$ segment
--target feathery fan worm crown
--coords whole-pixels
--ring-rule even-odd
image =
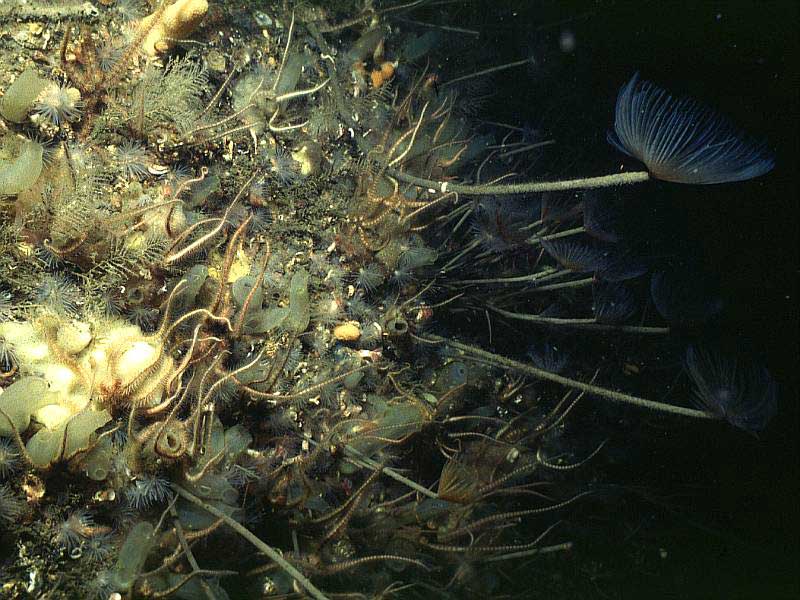
[[[640,80],[637,72],[620,91],[616,102],[614,131],[608,133],[608,141],[623,152],[643,162],[652,176],[665,181],[690,184],[714,184],[747,180],[768,173],[774,166],[774,159],[764,143],[755,141],[741,132],[725,118],[691,98],[675,98],[665,90],[646,80]]]

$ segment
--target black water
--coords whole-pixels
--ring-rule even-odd
[[[544,129],[559,141],[560,159],[552,174],[574,176],[604,174],[621,160],[605,143],[605,130],[611,125],[616,91],[636,71],[675,93],[691,95],[716,108],[753,135],[765,138],[777,156],[777,168],[764,178],[736,185],[686,187],[658,186],[644,195],[636,217],[645,227],[668,228],[667,241],[716,273],[726,305],[713,333],[724,345],[751,354],[764,362],[781,385],[780,413],[759,440],[722,427],[708,430],[690,425],[630,446],[631,457],[620,477],[669,500],[662,508],[626,502],[612,527],[601,516],[596,531],[586,533],[590,548],[566,576],[574,580],[561,588],[565,597],[632,598],[800,598],[798,536],[798,318],[797,295],[798,235],[797,223],[798,124],[798,2],[498,2],[486,1],[453,10],[459,26],[480,31],[494,60],[513,60],[530,53],[538,59],[536,67],[498,78],[498,95],[485,108],[484,118],[510,123],[528,123]],[[652,557],[639,557],[663,549],[667,557],[655,566]],[[539,589],[535,567],[530,590]]]

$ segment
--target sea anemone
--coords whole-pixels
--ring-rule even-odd
[[[177,188],[189,181],[195,178],[195,174],[189,165],[183,163],[179,163],[171,166],[170,172],[165,176],[171,185]],[[207,178],[205,181],[209,181]]]
[[[139,511],[128,505],[126,502],[121,501],[113,504],[108,514],[108,516],[113,524],[114,528],[118,530],[126,530],[131,528],[140,518]]]
[[[22,513],[25,507],[22,502],[11,489],[8,485],[0,485],[0,521],[14,522]]]
[[[308,133],[314,140],[320,140],[335,134],[338,127],[338,122],[333,108],[327,103],[323,103],[317,110],[314,110],[310,116],[307,127]]]
[[[588,191],[584,193],[583,208],[583,225],[589,235],[605,242],[618,242],[620,237],[617,228],[621,219],[622,211],[617,200],[595,191]]]
[[[64,266],[61,256],[48,244],[34,246],[33,253],[37,260],[48,270],[56,270]]]
[[[531,344],[527,354],[537,368],[554,373],[560,373],[564,371],[569,362],[569,354],[558,346],[547,341],[542,341],[544,342]]]
[[[111,571],[108,570],[104,570],[97,573],[93,579],[88,583],[87,590],[91,594],[89,595],[97,600],[107,600],[110,598],[114,597],[115,590],[114,577]]]
[[[597,277],[606,281],[617,282],[634,279],[646,273],[648,269],[647,261],[640,251],[624,243],[620,243],[607,246],[605,252],[604,263],[602,269],[596,273]]]
[[[48,120],[55,125],[59,125],[64,122],[73,122],[80,119],[82,106],[79,90],[53,83],[46,87],[37,99],[33,111],[42,118]]]
[[[740,429],[753,433],[763,430],[777,411],[777,386],[765,368],[751,363],[742,364],[740,360],[712,349],[690,346],[687,350],[685,361],[686,368],[694,387],[694,395],[698,404]]]
[[[125,306],[123,294],[117,286],[101,291],[98,298],[98,306],[106,317],[116,317],[121,315]]]
[[[89,512],[85,510],[78,510],[70,514],[67,519],[59,524],[57,528],[57,532],[56,541],[65,548],[67,552],[71,552],[75,549],[80,547],[84,539],[90,537],[94,522],[93,518]]]
[[[346,274],[345,269],[337,262],[331,262],[325,274],[323,282],[327,283],[329,288],[336,290],[341,290]]]
[[[15,366],[17,361],[15,348],[13,344],[0,335],[0,369],[5,372],[10,371]]]
[[[283,374],[290,375],[294,373],[300,365],[304,357],[302,345],[298,342],[293,345],[286,356],[286,359],[283,366]]]
[[[97,153],[93,151],[89,145],[83,144],[76,142],[68,142],[64,148],[70,162],[75,169],[84,175],[91,172],[98,173],[99,161]]]
[[[597,281],[593,288],[593,309],[596,321],[600,323],[613,324],[625,323],[636,312],[636,303],[632,290],[622,283]]]
[[[153,331],[159,319],[160,314],[158,309],[156,309],[146,306],[135,306],[129,309],[129,316],[130,320],[144,331]]]
[[[214,386],[211,397],[217,406],[224,406],[229,404],[237,397],[239,390],[235,383],[228,381],[226,381],[220,385]]]
[[[299,165],[292,157],[289,151],[280,146],[276,146],[274,150],[267,154],[268,172],[272,174],[282,185],[287,185],[296,181],[300,174],[299,169]]]
[[[371,263],[359,268],[354,277],[356,287],[371,295],[384,281],[384,274],[380,266],[375,263]]]
[[[309,339],[309,346],[312,352],[320,357],[324,357],[329,351],[331,346],[330,337],[326,329],[317,329],[312,332]]]
[[[148,165],[149,161],[145,149],[140,145],[134,142],[126,141],[118,146],[115,159],[116,165],[124,175],[130,179],[143,179],[149,175]]]
[[[588,240],[559,238],[551,241],[542,241],[542,248],[565,268],[576,273],[587,273],[604,270],[608,261],[608,250]]]
[[[19,459],[20,455],[16,448],[16,444],[7,438],[0,438],[0,478],[6,478],[17,470],[19,466]]]
[[[331,381],[333,373],[324,371],[317,374],[312,381],[312,386],[319,386],[318,392],[320,401],[324,407],[333,408],[338,405],[339,393],[343,386],[341,382],[335,381]]]
[[[583,204],[583,198],[579,195],[572,192],[546,192],[541,195],[541,205],[540,216],[541,220],[548,222],[563,222],[573,220],[580,214]]]
[[[114,539],[112,534],[108,533],[99,533],[90,537],[84,542],[83,549],[85,556],[90,560],[98,562],[102,562],[110,556],[114,550]]]
[[[81,290],[65,276],[57,273],[55,274],[45,274],[36,289],[36,302],[41,305],[45,306],[61,314],[75,314],[82,299]]]
[[[169,480],[157,476],[139,475],[124,491],[125,497],[129,505],[133,508],[139,510],[145,510],[156,504],[169,500],[172,496],[172,492]]]
[[[334,325],[342,319],[343,313],[340,299],[333,295],[322,297],[316,305],[313,312],[313,318],[314,322],[325,327],[329,327]]]
[[[390,276],[390,283],[398,289],[402,288],[414,281],[415,278],[413,273],[410,269],[400,266],[393,270]]]
[[[764,144],[752,140],[737,129],[725,118],[691,98],[675,98],[663,89],[648,81],[640,80],[637,72],[620,91],[616,102],[614,131],[608,133],[608,141],[621,151],[644,162],[651,176],[662,180],[688,184],[714,184],[746,180],[768,173],[774,166],[774,159]]]
[[[723,303],[715,286],[713,274],[684,263],[680,263],[662,269],[652,274],[650,289],[653,302],[658,312],[665,320],[675,323],[701,323],[718,314],[723,309]]]
[[[274,222],[273,216],[270,210],[266,208],[257,207],[249,206],[249,211],[252,216],[252,219],[249,225],[254,233],[264,233],[268,231]]]
[[[125,47],[116,45],[111,41],[107,41],[98,47],[97,51],[100,69],[105,72],[111,71],[111,70],[124,53]]]
[[[381,343],[383,332],[379,324],[374,321],[363,326],[361,330],[360,343],[360,347],[368,349],[373,348],[377,346],[380,341]]]
[[[347,313],[352,319],[362,321],[374,320],[378,317],[376,307],[367,302],[361,294],[355,294],[347,303]]]
[[[533,198],[529,198],[519,201],[497,197],[487,197],[477,202],[471,226],[471,232],[485,250],[492,253],[502,253],[518,247],[525,242],[529,235],[524,227],[538,220],[540,216],[541,204]]]

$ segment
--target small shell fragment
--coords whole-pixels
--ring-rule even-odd
[[[148,172],[153,175],[158,176],[162,176],[167,174],[170,170],[169,166],[161,165],[148,165]]]

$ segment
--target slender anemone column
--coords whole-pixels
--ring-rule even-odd
[[[589,383],[571,379],[543,369],[483,350],[477,347],[439,336],[429,334],[416,338],[425,343],[438,344],[446,344],[465,353],[465,357],[472,357],[501,368],[538,379],[549,381],[574,389],[614,401],[653,411],[694,418],[716,420],[722,418],[717,414],[710,411],[700,410],[658,402],[616,391]]]
[[[644,182],[652,178],[647,171],[621,173],[595,177],[545,182],[527,182],[515,184],[499,184],[477,185],[461,184],[445,181],[439,181],[413,176],[393,168],[388,168],[387,173],[403,182],[433,190],[439,193],[454,193],[464,195],[512,195],[571,190],[591,189],[627,185]]]

